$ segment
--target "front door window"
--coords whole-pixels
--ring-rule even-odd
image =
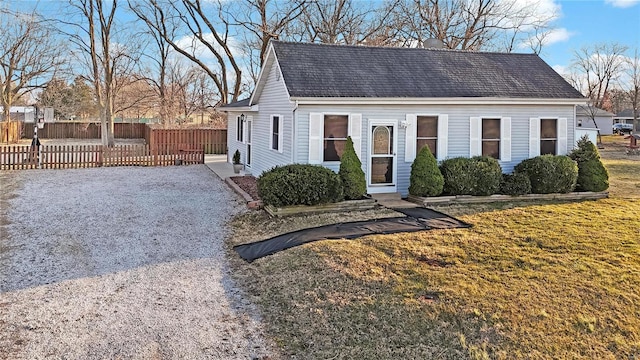
[[[371,150],[370,185],[394,185],[395,160],[394,137],[394,125],[378,125],[371,127]]]

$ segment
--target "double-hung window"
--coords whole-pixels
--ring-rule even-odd
[[[540,155],[550,154],[555,156],[557,152],[557,142],[558,138],[557,123],[557,119],[540,119]]]
[[[501,118],[482,118],[482,156],[492,157],[496,159],[500,159],[501,126]]]
[[[244,140],[243,136],[244,130],[244,122],[241,116],[239,116],[237,117],[236,128],[237,133],[236,140],[239,142],[243,142]]]
[[[332,161],[339,161],[344,151],[348,134],[349,118],[347,115],[324,115],[324,130],[323,145],[324,149],[323,156],[323,161],[327,162]]]
[[[428,146],[433,156],[437,158],[438,127],[438,116],[417,116],[417,126],[416,149],[417,154],[424,146]]]
[[[283,123],[283,119],[281,115],[271,115],[270,128],[270,149],[280,152],[282,152],[283,140],[282,128]]]

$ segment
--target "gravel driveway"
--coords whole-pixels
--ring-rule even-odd
[[[245,301],[229,276],[223,245],[227,220],[244,207],[220,180],[204,164],[186,167],[116,168],[17,171],[0,174],[0,319],[0,359],[64,359],[232,359],[265,358],[272,357],[253,307]]]

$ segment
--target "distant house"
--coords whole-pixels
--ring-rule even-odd
[[[522,160],[542,154],[565,154],[573,147],[575,135],[575,107],[586,103],[586,99],[535,54],[513,54],[414,48],[395,48],[328,45],[271,41],[254,93],[250,98],[221,107],[228,113],[228,153],[240,150],[246,170],[257,176],[275,166],[293,163],[321,164],[337,172],[347,136],[351,136],[357,153],[362,162],[369,193],[400,192],[403,196],[408,193],[411,165],[418,151],[427,145],[438,159],[483,155],[495,157],[507,173]]]
[[[614,114],[604,110],[590,106],[582,105],[576,106],[576,127],[586,129],[599,129],[601,135],[607,135],[614,134],[612,130]]]
[[[614,115],[613,121],[615,124],[620,123],[633,124],[633,120],[634,118],[633,113],[633,109],[626,109]],[[638,114],[637,118],[640,118],[640,114]]]
[[[34,122],[35,116],[35,107],[31,106],[11,106],[9,115],[11,120],[13,121]],[[4,108],[0,105],[0,120],[5,120],[1,117],[3,117],[3,112]]]

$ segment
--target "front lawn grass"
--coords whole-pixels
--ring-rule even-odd
[[[484,205],[457,209],[461,220],[474,224],[472,229],[438,230],[404,234],[368,236],[354,241],[324,241],[292,249],[247,264],[237,259],[232,262],[237,274],[261,309],[270,334],[282,348],[284,356],[308,359],[489,359],[531,358],[536,359],[579,358],[600,359],[640,359],[640,157],[628,157],[606,144],[601,153],[611,178],[611,199],[555,204],[512,204],[495,208]],[[231,244],[258,240],[288,231],[334,222],[359,220],[364,217],[390,215],[368,212],[350,219],[347,214],[273,220],[255,212],[237,219]]]

